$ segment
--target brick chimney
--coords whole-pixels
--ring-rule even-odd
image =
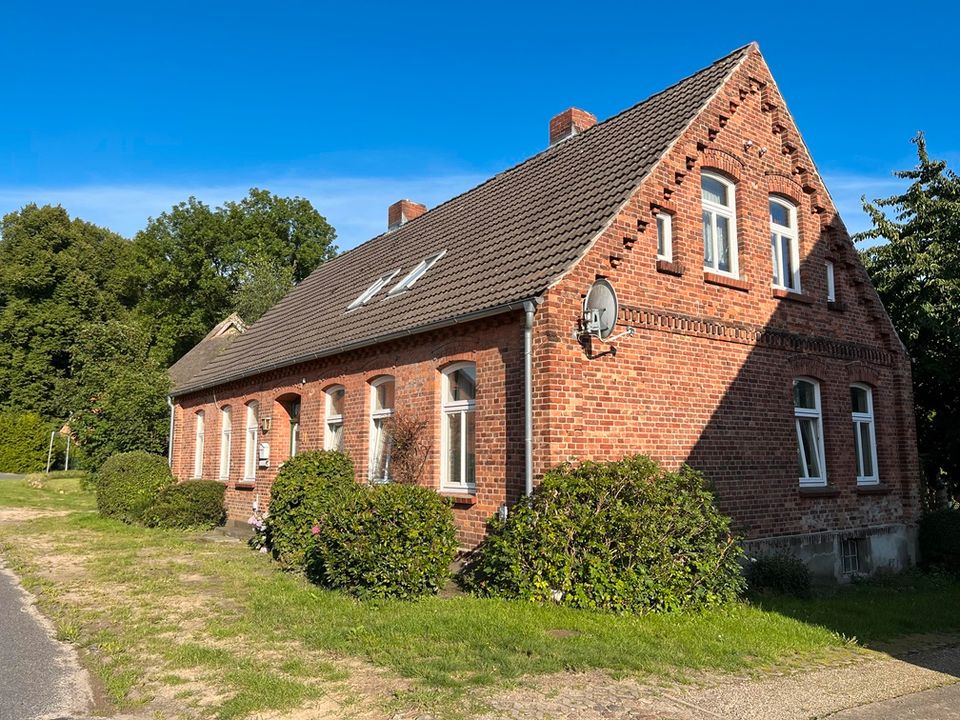
[[[570,108],[551,119],[549,126],[550,144],[551,146],[561,141],[574,136],[596,125],[597,119],[593,114],[577,108]]]
[[[404,199],[397,202],[391,205],[388,210],[388,230],[394,230],[409,221],[418,217],[427,211],[426,205],[419,203]]]

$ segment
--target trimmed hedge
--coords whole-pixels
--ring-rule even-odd
[[[751,560],[745,571],[747,583],[751,593],[761,593],[770,592],[802,598],[811,596],[812,580],[809,567],[799,559],[790,555],[780,554],[778,555],[761,556]]]
[[[221,482],[203,479],[186,481],[166,487],[160,491],[156,499],[142,514],[142,523],[149,527],[188,529],[208,529],[221,525],[225,517],[224,498],[226,486]]]
[[[0,472],[15,473],[41,472],[45,469],[51,428],[37,413],[25,413],[3,412],[0,416]]]
[[[363,598],[386,597],[409,599],[436,593],[450,577],[450,566],[457,549],[456,532],[453,514],[447,501],[430,488],[410,485],[389,484],[372,487],[364,486],[346,502],[333,508],[313,529],[315,540],[307,555],[307,575],[312,580]]]
[[[960,573],[960,510],[952,508],[944,508],[923,515],[920,520],[918,540],[921,560],[925,566],[940,568],[951,572]]]
[[[99,469],[96,476],[96,495],[98,509],[101,515],[118,519],[128,523],[139,522],[145,510],[152,505],[161,491],[175,482],[165,457],[140,451],[134,451],[111,456]]]
[[[736,599],[744,587],[740,561],[744,553],[730,530],[730,520],[717,510],[702,475],[688,467],[670,473],[645,456],[634,456],[612,463],[585,462],[577,466],[563,465],[546,474],[540,488],[513,507],[506,521],[492,519],[489,536],[460,575],[461,584],[476,594],[559,603],[579,608],[639,612],[705,608]]]
[[[304,569],[306,561],[305,555],[312,542],[311,527],[361,489],[355,480],[353,464],[347,455],[334,451],[312,451],[296,455],[282,465],[272,487],[266,527],[266,540],[278,560],[288,568]]]

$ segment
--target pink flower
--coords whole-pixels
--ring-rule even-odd
[[[256,524],[257,520],[256,516],[252,515],[248,520],[248,524],[252,525]]]
[[[316,535],[320,533],[320,528],[318,525],[314,525],[311,529],[311,534]]]

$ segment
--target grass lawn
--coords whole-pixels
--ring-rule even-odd
[[[309,585],[300,577],[279,571],[269,558],[239,544],[204,541],[199,535],[129,527],[90,513],[91,499],[68,480],[56,489],[35,490],[13,481],[0,483],[0,555],[40,599],[41,608],[54,620],[60,635],[86,649],[88,664],[100,679],[108,699],[119,708],[138,706],[163,716],[235,718],[306,707],[319,715],[379,717],[390,711],[427,709],[439,716],[466,716],[482,707],[483,693],[543,673],[593,670],[654,680],[675,679],[701,671],[738,671],[814,661],[860,652],[859,644],[910,633],[960,630],[956,607],[960,582],[917,578],[863,586],[810,601],[764,600],[760,606],[742,603],[699,615],[618,616],[529,604],[462,597],[432,598],[417,602],[363,602]],[[37,517],[36,509],[71,510],[68,515]],[[30,508],[19,520],[13,508]]]

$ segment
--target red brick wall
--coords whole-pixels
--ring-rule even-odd
[[[756,537],[911,521],[916,511],[918,478],[909,364],[824,187],[802,145],[762,59],[755,52],[670,151],[578,265],[550,290],[539,312],[535,347],[537,472],[569,458],[607,459],[644,451],[674,468],[684,462],[701,469],[715,482],[720,504],[749,536]],[[703,270],[700,175],[704,167],[720,171],[736,181],[740,281],[716,285]],[[800,492],[792,395],[792,380],[804,374],[821,381],[828,492]],[[618,353],[592,358],[572,338],[585,290],[599,275],[609,278],[619,292],[621,324],[637,327],[637,335],[617,343]],[[787,195],[798,207],[802,296],[780,297],[772,288],[768,195]],[[881,494],[857,492],[849,387],[856,380],[873,385]],[[673,213],[673,266],[656,262],[656,213]],[[834,261],[839,306],[827,307],[824,262]],[[593,354],[609,349],[593,341]]]
[[[226,498],[229,520],[247,521],[256,497],[265,510],[277,468],[289,455],[289,420],[278,400],[295,393],[301,396],[300,450],[322,449],[324,442],[325,390],[332,385],[343,385],[346,390],[344,414],[345,451],[354,461],[358,481],[366,481],[368,467],[370,381],[387,374],[396,377],[396,411],[427,420],[428,439],[432,446],[423,483],[439,489],[440,419],[440,380],[442,368],[455,361],[475,361],[477,374],[476,421],[476,503],[453,505],[463,546],[475,546],[483,536],[486,520],[505,502],[515,502],[523,488],[522,373],[522,317],[514,314],[346,354],[268,374],[177,399],[173,467],[175,475],[183,480],[194,475],[195,412],[205,410],[204,478],[218,479],[221,428],[219,408],[228,405],[233,409],[231,469]],[[252,400],[260,402],[260,415],[272,417],[272,427],[260,440],[270,444],[270,468],[257,471],[254,484],[242,483],[246,404]]]

